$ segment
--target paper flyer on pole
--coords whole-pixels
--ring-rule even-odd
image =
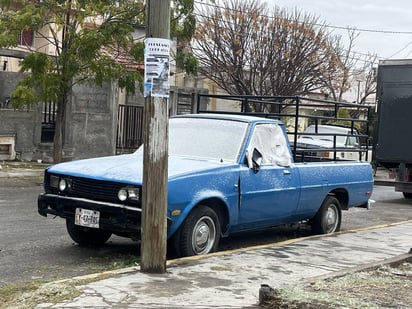
[[[144,75],[144,97],[152,96],[157,97],[168,98],[170,86],[169,80],[170,62],[170,51],[171,41],[167,39],[157,38],[147,38],[145,41]]]

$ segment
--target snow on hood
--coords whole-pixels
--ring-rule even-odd
[[[141,183],[143,172],[143,154],[127,154],[123,155],[96,158],[80,160],[62,163],[54,165],[48,168],[48,172],[73,176],[128,183]],[[211,161],[174,157],[169,157],[168,174],[169,178],[176,177],[180,175],[202,171],[219,167],[228,164]]]
[[[297,141],[297,143],[298,147],[307,148],[318,148],[316,147],[323,148],[333,148],[333,141],[327,140],[316,139],[308,138],[299,138]],[[344,147],[344,144],[336,142],[336,147]]]

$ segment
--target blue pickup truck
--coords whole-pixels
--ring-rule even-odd
[[[267,228],[283,224],[307,221],[315,233],[325,234],[339,231],[342,217],[342,211],[354,207],[367,207],[373,188],[373,173],[369,162],[356,161],[294,163],[284,125],[281,121],[249,116],[205,114],[171,117],[169,122],[168,213],[168,242],[173,244],[178,255],[185,256],[206,254],[216,250],[221,238],[237,232]],[[45,192],[38,197],[38,212],[42,215],[58,216],[65,219],[68,233],[73,240],[82,245],[102,245],[114,234],[139,240],[141,228],[143,153],[142,147],[132,154],[88,159],[57,164],[47,168],[45,172],[44,186]]]

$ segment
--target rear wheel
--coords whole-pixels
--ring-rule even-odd
[[[89,228],[76,225],[72,219],[66,219],[66,226],[68,233],[72,240],[80,245],[85,246],[100,246],[107,242],[107,240],[111,237],[112,233],[108,231],[106,231],[99,229]]]
[[[209,207],[201,205],[192,210],[178,231],[174,239],[176,250],[179,256],[190,256],[207,254],[217,250],[220,238],[220,232],[221,232],[219,219],[214,210]]]
[[[312,229],[314,233],[319,234],[328,234],[340,231],[341,221],[341,207],[339,202],[336,198],[332,196],[327,196],[323,203],[321,207],[316,215],[313,219],[311,225],[312,223]]]

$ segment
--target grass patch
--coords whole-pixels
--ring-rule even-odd
[[[58,303],[75,298],[81,295],[81,291],[76,288],[76,286],[84,285],[92,282],[110,277],[110,275],[98,274],[87,279],[57,281],[35,280],[27,282],[8,284],[0,287],[0,309],[28,309],[35,308],[37,304],[46,303]],[[109,265],[100,267],[98,266],[93,267],[92,272],[101,272],[115,270],[123,268],[135,266],[140,263],[140,256],[130,255],[128,256],[124,256],[114,261]]]
[[[139,265],[141,261],[141,257],[136,255],[131,255],[133,254],[129,255],[126,255],[112,262],[111,265],[108,266],[106,270],[112,270],[137,266]]]
[[[76,289],[74,285],[70,284],[60,284],[51,282],[47,283],[40,281],[32,281],[32,282],[17,284],[11,284],[0,287],[0,308],[3,309],[9,308],[30,309],[41,303],[56,303],[61,302],[67,299],[72,299],[80,295],[80,291]]]
[[[412,286],[412,263],[405,262],[398,265],[383,265],[369,270],[352,273],[339,277],[313,281],[308,284],[287,285],[272,291],[272,294],[267,297],[264,304],[266,308],[308,309],[339,308],[363,309],[370,308],[412,308],[412,296],[411,292]]]

